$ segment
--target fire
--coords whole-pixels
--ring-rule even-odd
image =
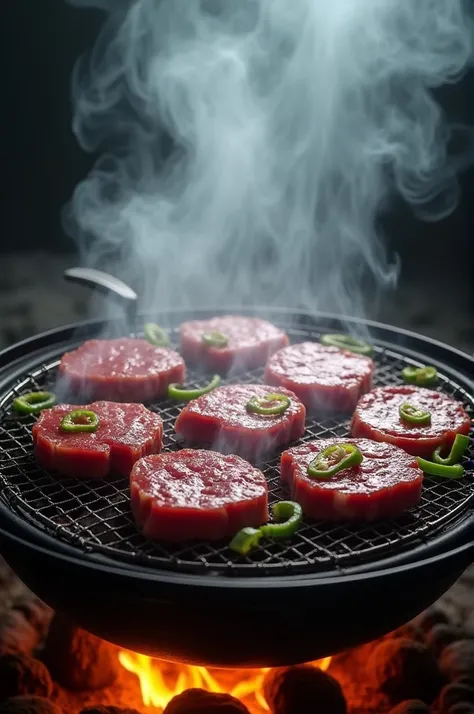
[[[268,707],[263,695],[263,683],[265,674],[269,669],[249,670],[210,670],[204,667],[171,664],[129,651],[121,650],[118,655],[121,665],[128,671],[136,675],[139,679],[143,704],[147,707],[153,707],[162,711],[171,699],[189,688],[198,688],[217,693],[228,693],[245,702],[253,714],[268,712]],[[325,671],[329,666],[332,657],[327,657],[311,664]]]

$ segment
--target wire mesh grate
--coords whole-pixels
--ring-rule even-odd
[[[245,576],[268,574],[285,575],[295,572],[323,572],[341,567],[375,561],[428,539],[467,512],[473,494],[472,463],[474,456],[474,438],[471,442],[466,478],[455,482],[425,478],[420,505],[395,520],[369,524],[326,523],[306,520],[294,538],[285,542],[264,542],[260,548],[247,557],[239,557],[230,551],[227,543],[186,543],[172,546],[148,541],[139,534],[131,514],[128,479],[116,477],[98,481],[89,481],[60,477],[36,465],[32,450],[31,428],[35,417],[12,413],[11,402],[16,396],[29,391],[54,387],[58,362],[42,365],[22,378],[8,394],[0,395],[0,479],[2,497],[11,510],[51,535],[86,552],[101,554],[125,562],[178,571]],[[374,382],[375,386],[402,383],[401,370],[408,364],[419,364],[394,350],[375,346],[374,359],[376,367]],[[308,415],[305,435],[298,443],[312,439],[349,436],[350,416],[317,417]],[[164,423],[164,450],[180,449],[183,445],[173,430],[180,407],[168,399],[148,407],[160,413]],[[279,451],[273,459],[259,465],[267,476],[270,503],[289,497],[279,483]],[[472,417],[474,411],[474,399],[460,386],[441,374],[438,388],[464,403]],[[316,329],[296,328],[283,324],[292,342],[320,339],[320,332]],[[257,369],[222,380],[227,383],[262,381],[263,369]],[[197,372],[188,369],[190,385],[199,385]]]

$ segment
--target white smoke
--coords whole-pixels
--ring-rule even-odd
[[[110,14],[90,58],[78,66],[74,84],[74,129],[83,148],[103,153],[91,174],[76,188],[68,223],[81,247],[84,265],[109,268],[142,293],[147,303],[157,307],[259,303],[282,304],[360,314],[371,287],[391,286],[397,278],[398,264],[387,257],[377,220],[397,192],[428,217],[437,219],[454,209],[458,196],[455,172],[446,152],[451,132],[431,90],[457,80],[471,59],[473,25],[462,0],[70,0],[71,4],[104,9]]]

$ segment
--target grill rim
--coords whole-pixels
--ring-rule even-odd
[[[160,580],[173,576],[170,580],[191,578],[194,582],[213,581],[254,584],[265,581],[283,582],[294,581],[308,581],[327,582],[345,575],[367,572],[389,567],[391,562],[411,562],[419,553],[436,551],[438,541],[443,551],[442,543],[459,543],[470,528],[474,503],[473,499],[463,513],[454,518],[433,534],[405,544],[397,552],[386,557],[380,557],[359,565],[338,565],[337,569],[314,572],[290,572],[276,575],[266,574],[236,577],[220,572],[215,576],[207,572],[199,573],[147,566],[138,562],[134,563],[81,549],[79,545],[70,545],[35,526],[0,501],[0,512],[7,521],[16,520],[16,528],[25,531],[25,524],[31,531],[31,537],[70,556],[111,567],[156,575]],[[438,366],[447,377],[454,380],[466,391],[472,391],[472,385],[468,376],[472,371],[474,360],[468,354],[425,336],[389,325],[367,320],[320,312],[276,307],[217,308],[203,307],[190,310],[175,308],[153,315],[154,320],[164,315],[176,324],[173,316],[180,315],[180,321],[210,317],[220,314],[238,314],[257,315],[278,321],[286,318],[303,327],[321,328],[322,321],[328,330],[346,330],[348,325],[355,327],[362,325],[372,331],[375,344],[388,350],[399,349],[406,358],[417,359],[430,357],[430,362]],[[78,322],[35,335],[0,352],[0,404],[0,408],[7,398],[7,385],[14,385],[18,380],[18,374],[23,379],[39,367],[38,360],[43,363],[48,362],[48,353],[56,359],[58,352],[72,349],[86,338],[94,337],[106,327],[124,325],[122,320],[91,319]],[[443,355],[452,358],[455,366],[442,360]],[[436,358],[429,354],[430,350],[436,352]],[[144,313],[141,317],[145,319],[151,315]]]
[[[472,513],[454,529],[425,544],[411,550],[407,559],[401,554],[382,560],[374,561],[370,566],[348,568],[333,572],[319,573],[298,573],[288,575],[234,578],[224,575],[212,577],[186,572],[141,568],[137,565],[129,565],[109,558],[95,559],[91,554],[83,553],[79,550],[69,554],[50,549],[44,544],[30,541],[22,534],[8,532],[8,538],[23,544],[28,548],[50,555],[61,562],[71,564],[105,576],[109,574],[127,581],[169,587],[174,595],[177,588],[183,587],[185,596],[190,585],[202,594],[235,591],[251,591],[253,596],[263,595],[273,590],[290,589],[295,592],[302,588],[322,587],[327,588],[337,587],[343,583],[362,583],[366,577],[378,580],[409,571],[417,572],[418,568],[459,556],[466,552],[474,563],[474,513]],[[57,541],[45,534],[56,546]],[[61,542],[67,548],[71,547]]]

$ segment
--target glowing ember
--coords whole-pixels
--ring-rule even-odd
[[[229,693],[244,702],[253,714],[262,714],[269,711],[263,696],[263,681],[267,669],[249,670],[209,670],[204,667],[180,665],[159,661],[146,656],[125,650],[121,650],[118,655],[120,663],[126,670],[134,674],[139,678],[143,702],[145,706],[163,710],[171,699],[189,688],[199,688],[218,693]],[[315,667],[326,670],[332,658],[328,657],[313,663]]]

